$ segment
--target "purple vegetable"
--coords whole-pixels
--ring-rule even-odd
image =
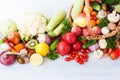
[[[99,46],[96,42],[96,44],[90,46],[89,49],[92,51],[96,51],[99,47]]]
[[[38,41],[40,42],[44,42],[48,44],[52,43],[51,42],[51,38],[46,34],[39,34],[37,38]]]
[[[6,53],[10,52],[7,50],[8,51],[3,51],[0,55],[0,63],[6,66],[10,66],[11,65],[15,62],[15,57],[17,56],[13,55],[7,55]]]
[[[49,35],[46,34],[45,42],[48,44],[52,43],[51,42],[51,39]]]

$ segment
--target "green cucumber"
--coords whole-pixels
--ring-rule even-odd
[[[61,23],[59,22],[63,22],[62,21],[66,16],[66,11],[65,10],[61,10],[57,12],[51,19],[46,28],[47,33],[48,32],[51,31],[59,24]]]
[[[82,12],[82,11],[84,4],[84,0],[75,0],[75,2],[72,9],[71,14],[72,19],[74,20],[77,15]]]
[[[57,45],[60,40],[61,39],[57,39],[50,45],[50,49],[51,51],[55,50]]]
[[[61,34],[62,33],[62,29],[66,26],[62,23],[58,25],[59,26],[55,28],[53,32],[55,33],[55,36],[57,36]]]
[[[60,23],[53,31],[49,31],[48,34],[49,36],[53,38],[58,36],[62,33],[62,29],[66,26],[62,23]]]

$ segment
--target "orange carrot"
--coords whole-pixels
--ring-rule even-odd
[[[92,27],[96,25],[96,21],[94,20],[90,20],[90,23]]]
[[[20,44],[17,44],[14,46],[15,50],[12,49],[12,52],[20,52],[20,50],[21,50],[25,47],[23,43],[18,43]]]

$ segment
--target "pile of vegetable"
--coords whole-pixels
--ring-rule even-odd
[[[109,57],[113,60],[117,60],[119,58],[120,54],[120,50],[118,46],[119,45],[118,38],[119,33],[111,37],[103,39],[95,40],[90,40],[86,38],[86,37],[90,35],[90,34],[86,26],[87,26],[86,16],[86,12],[84,4],[84,0],[76,0],[71,13],[71,16],[73,20],[73,25],[72,27],[67,17],[65,16],[67,15],[65,10],[60,10],[49,19],[42,14],[38,12],[31,13],[27,13],[23,14],[23,16],[19,18],[18,22],[13,21],[15,20],[9,19],[5,20],[1,22],[0,26],[4,27],[4,29],[0,29],[0,48],[1,52],[0,55],[0,63],[6,66],[9,66],[15,63],[16,61],[21,64],[30,63],[36,66],[43,64],[44,58],[47,58],[51,60],[55,60],[60,57],[58,56],[64,57],[64,60],[68,62],[73,61],[73,60],[79,64],[83,64],[87,62],[88,62],[90,53],[91,55],[92,53],[94,57],[100,59],[104,57]],[[90,24],[92,25],[92,29],[95,35],[104,34],[106,34],[115,29],[117,25],[120,20],[120,5],[120,1],[118,0],[109,0],[111,1],[105,0],[89,0],[90,2],[90,13],[91,17]]]

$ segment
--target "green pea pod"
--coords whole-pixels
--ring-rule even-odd
[[[51,51],[55,50],[57,45],[60,40],[58,39],[57,39],[50,45],[50,49]]]

